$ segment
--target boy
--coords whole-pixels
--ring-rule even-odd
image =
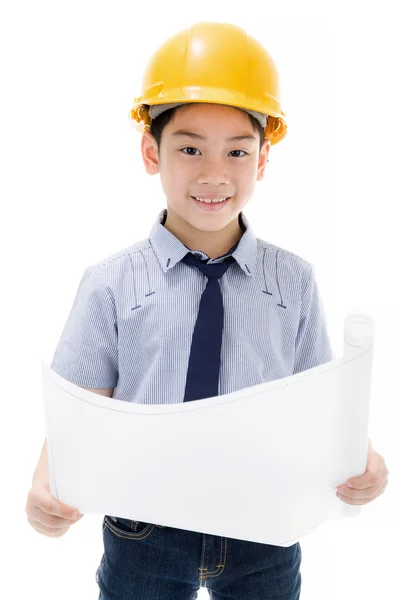
[[[325,323],[323,308],[311,264],[297,255],[256,237],[242,211],[264,173],[271,145],[283,139],[287,127],[279,104],[277,72],[267,52],[239,27],[218,23],[200,23],[168,40],[151,59],[143,83],[145,99],[137,99],[132,116],[142,128],[142,155],[147,174],[159,173],[168,206],[158,216],[148,237],[86,269],[51,365],[63,377],[94,392],[132,402],[151,403],[188,401],[227,393],[302,371],[333,359]],[[99,599],[179,600],[196,598],[200,586],[209,588],[213,598],[297,600],[300,596],[301,546],[281,547],[222,537],[105,515],[103,522],[104,553],[95,577],[100,589]],[[37,505],[35,529],[49,536],[56,526],[61,536],[73,522],[72,508],[58,502],[56,516],[47,520]],[[43,498],[48,488],[45,471],[37,471],[35,482]],[[207,483],[207,474],[199,474],[199,485]],[[47,462],[45,446],[41,465]]]

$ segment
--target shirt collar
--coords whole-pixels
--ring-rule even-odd
[[[161,267],[165,273],[171,269],[180,261],[184,258],[189,251],[193,253],[193,251],[183,244],[177,237],[164,227],[163,223],[167,214],[167,209],[163,209],[159,214],[151,230],[149,239]],[[255,276],[255,266],[257,254],[257,239],[254,234],[245,215],[241,212],[239,216],[245,230],[238,243],[236,248],[232,254],[233,257],[247,275],[251,277]],[[215,262],[221,262],[222,259],[214,259]],[[203,258],[207,257],[203,252]]]

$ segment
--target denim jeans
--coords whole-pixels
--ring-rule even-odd
[[[195,600],[198,596],[197,592],[200,587],[206,587],[212,600],[299,600],[301,585],[301,549],[299,543],[284,547],[235,539],[105,515],[103,521],[103,536],[104,552],[96,573],[96,580],[100,589],[98,600]]]

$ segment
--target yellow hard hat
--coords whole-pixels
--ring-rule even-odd
[[[129,113],[131,124],[141,133],[150,129],[151,122],[150,109],[157,106],[158,110],[153,109],[153,114],[159,114],[163,109],[162,105],[176,105],[194,102],[223,104],[240,108],[255,116],[266,115],[265,139],[269,139],[272,145],[282,140],[288,131],[284,113],[281,109],[280,101],[278,73],[273,60],[261,44],[240,27],[227,23],[200,22],[172,36],[156,50],[150,59],[142,79],[142,95],[134,99],[134,104]]]

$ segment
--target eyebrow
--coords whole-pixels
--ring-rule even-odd
[[[173,136],[185,136],[190,137],[196,139],[205,140],[207,139],[203,136],[199,134],[192,132],[184,130],[178,130],[172,133]],[[256,136],[245,134],[247,135],[241,135],[228,138],[227,139],[226,141],[238,141],[246,139],[252,139],[256,140]]]

